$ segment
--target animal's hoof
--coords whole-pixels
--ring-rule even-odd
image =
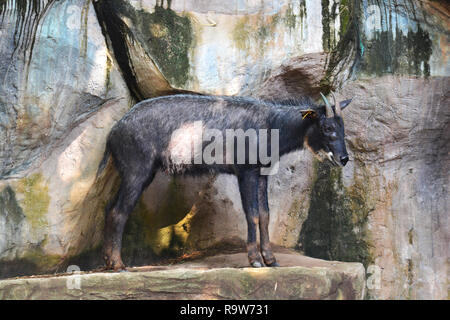
[[[265,264],[269,267],[280,267],[280,266],[276,260],[275,262],[274,262],[270,264]]]
[[[123,263],[119,263],[113,266],[113,270],[117,272],[121,272],[126,271],[126,268],[124,264]]]
[[[107,270],[111,270],[116,272],[125,271],[126,271],[126,268],[123,262],[119,261],[109,260],[110,261],[106,261],[105,266],[106,264],[105,269]]]
[[[262,263],[258,261],[255,261],[251,263],[251,266],[255,268],[259,268],[263,267]]]

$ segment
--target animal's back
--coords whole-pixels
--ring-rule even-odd
[[[118,167],[131,166],[130,162],[137,165],[157,159],[163,168],[174,173],[188,173],[191,166],[185,165],[196,157],[191,148],[192,144],[199,144],[204,146],[202,136],[206,129],[213,129],[221,131],[224,137],[226,129],[256,129],[268,127],[268,120],[269,106],[262,102],[249,98],[184,95],[175,95],[173,96],[159,97],[143,101],[134,106],[112,129],[108,139],[108,145],[116,161],[122,162]],[[216,171],[227,172],[232,169],[228,166],[205,166],[204,164],[195,166],[196,171]],[[177,156],[183,164],[174,164],[174,160]],[[135,162],[130,158],[138,159]]]
[[[175,130],[187,124],[201,121],[205,128],[217,129],[221,130],[226,129],[236,129],[261,128],[267,126],[269,107],[264,103],[254,99],[233,97],[219,96],[174,95],[149,99],[136,104],[112,129],[111,133],[122,137],[131,134],[136,137],[144,137],[148,138],[155,134],[160,134],[159,139],[163,139],[163,135],[171,134]]]
[[[244,118],[247,121],[251,119],[259,120],[263,117],[258,117],[258,113],[262,116],[268,111],[268,106],[265,102],[250,98],[222,96],[181,95],[174,95],[149,99],[136,104],[123,118],[120,122],[127,122],[133,119],[138,119],[142,121],[149,121],[153,120],[166,123],[172,120],[174,125],[188,121],[194,120],[198,121],[201,120],[206,122],[211,121],[220,126],[221,119],[230,121]]]

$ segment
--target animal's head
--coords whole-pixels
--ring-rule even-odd
[[[304,118],[309,117],[315,120],[308,131],[305,139],[305,143],[313,153],[315,155],[322,161],[328,159],[334,166],[345,166],[349,159],[345,143],[345,138],[344,123],[342,117],[342,112],[350,103],[352,99],[346,100],[341,102],[337,102],[333,92],[332,95],[335,105],[331,105],[325,96],[321,93],[322,98],[325,104],[311,110],[304,112]]]

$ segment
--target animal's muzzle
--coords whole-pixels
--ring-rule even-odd
[[[345,166],[348,161],[349,161],[349,157],[347,156],[342,156],[341,158],[340,156],[340,161],[343,166]]]

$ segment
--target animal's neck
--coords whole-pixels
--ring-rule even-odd
[[[279,129],[279,150],[280,156],[287,153],[304,148],[303,147],[303,142],[309,128],[313,124],[314,120],[307,118],[302,120],[302,115],[299,107],[283,107],[272,110],[274,111],[270,118],[271,120],[271,129]]]

